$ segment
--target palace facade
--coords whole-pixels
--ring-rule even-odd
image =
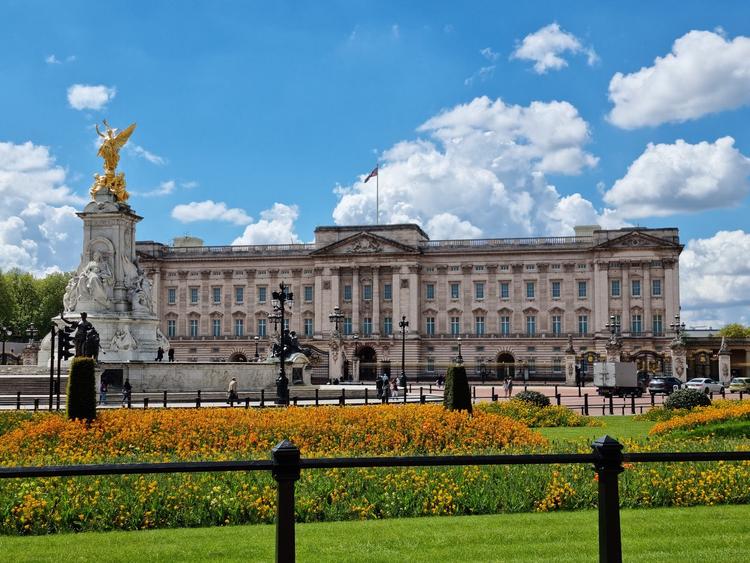
[[[282,282],[290,286],[295,297],[287,315],[289,329],[296,332],[302,346],[313,346],[326,367],[317,377],[373,378],[377,370],[401,371],[402,339],[399,322],[409,322],[403,342],[407,376],[435,376],[460,353],[471,375],[500,376],[510,372],[532,379],[563,379],[564,357],[571,335],[574,349],[584,359],[605,355],[605,343],[614,329],[622,335],[622,352],[661,370],[673,335],[669,326],[679,311],[679,256],[682,249],[677,228],[604,230],[594,226],[576,228],[576,236],[463,240],[431,240],[417,224],[317,227],[314,243],[252,246],[204,246],[198,238],[182,237],[169,246],[155,242],[137,242],[139,262],[153,281],[156,312],[179,361],[249,361],[269,354],[274,328],[267,317],[272,311],[272,293]],[[346,358],[340,373],[330,373],[328,351]],[[340,338],[334,336],[334,323],[328,319],[336,306],[341,311]]]

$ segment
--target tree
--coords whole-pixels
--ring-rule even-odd
[[[444,396],[444,407],[449,410],[467,410],[472,413],[471,395],[465,367],[462,365],[454,365],[447,370],[445,383]]]
[[[7,327],[10,323],[12,318],[12,308],[11,297],[5,277],[4,273],[0,272],[0,324]]]
[[[30,325],[35,319],[35,313],[37,309],[39,301],[39,297],[37,293],[35,281],[32,275],[17,269],[13,269],[5,274],[5,278],[10,296],[11,312],[10,325],[16,335],[23,335]]]
[[[746,327],[739,323],[731,323],[726,325],[721,329],[719,331],[717,335],[732,339],[750,338],[750,327]]]
[[[68,273],[53,273],[41,278],[35,278],[32,274],[15,269],[5,273],[0,272],[0,323],[13,329],[14,334],[18,336],[24,336],[29,325],[33,322],[38,331],[38,337],[42,338],[51,328],[51,319],[59,314],[62,307],[62,301],[66,286],[72,274]]]
[[[34,319],[35,326],[39,329],[40,335],[45,334],[51,329],[51,319],[61,313],[63,297],[68,282],[71,276],[71,273],[53,273],[41,279],[35,280],[38,290],[39,297],[40,297]]]

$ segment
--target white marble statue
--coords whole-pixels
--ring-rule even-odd
[[[139,271],[138,276],[129,290],[132,308],[133,311],[153,313],[152,286],[151,282],[143,272]]]
[[[111,306],[111,296],[114,279],[111,269],[107,260],[99,251],[93,253],[92,259],[69,281],[63,299],[63,303],[67,311],[75,311],[79,301],[85,301],[92,302],[103,310],[109,310]]]
[[[166,351],[169,350],[170,346],[169,340],[167,338],[157,326],[156,331],[156,335],[157,345]]]
[[[136,350],[138,348],[138,344],[128,328],[119,327],[115,333],[110,343],[111,350],[116,351]]]

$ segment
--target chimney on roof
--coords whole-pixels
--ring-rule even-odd
[[[592,225],[578,225],[574,227],[575,235],[577,237],[593,237],[594,231],[602,229],[598,224],[594,224]]]

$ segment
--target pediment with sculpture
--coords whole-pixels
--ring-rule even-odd
[[[367,232],[361,232],[321,248],[313,252],[314,255],[364,255],[401,254],[415,254],[420,253],[418,249],[391,239]]]

